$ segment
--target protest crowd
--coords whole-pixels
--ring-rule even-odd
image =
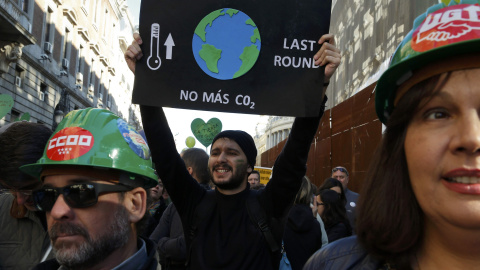
[[[324,113],[330,79],[343,63],[340,50],[336,47],[334,34],[325,34],[318,39],[319,50],[313,55],[315,64],[322,67],[323,89],[318,89],[321,107],[316,117],[296,117],[290,133],[273,167],[271,178],[266,185],[260,184],[260,174],[255,168],[257,150],[252,136],[242,130],[224,130],[214,136],[209,153],[195,147],[179,153],[162,107],[140,105],[144,130],[138,131],[107,109],[87,108],[70,112],[53,132],[44,125],[22,121],[0,127],[0,269],[313,269],[480,269],[480,34],[473,34],[447,40],[449,29],[431,26],[442,19],[467,31],[472,21],[478,24],[480,16],[480,1],[464,0],[446,6],[441,4],[432,7],[401,42],[375,88],[376,116],[386,127],[359,194],[349,189],[350,171],[342,164],[336,164],[321,185],[315,186],[306,175],[309,150]],[[134,40],[124,55],[129,68],[134,74],[137,62],[143,58],[141,34],[134,32]],[[428,38],[428,46],[418,44]]]

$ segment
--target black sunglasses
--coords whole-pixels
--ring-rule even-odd
[[[15,193],[19,193],[23,195],[24,196],[31,196],[32,194],[32,190],[24,190],[8,189],[0,189],[0,193],[8,193],[14,195]]]
[[[332,169],[332,173],[337,172],[335,171],[340,171],[344,173],[348,176],[348,173],[346,169],[341,167],[336,167]]]
[[[40,189],[33,191],[33,199],[37,208],[42,211],[51,211],[57,199],[60,194],[64,196],[64,199],[68,206],[75,208],[86,208],[95,205],[98,201],[99,194],[104,193],[120,192],[132,190],[134,188],[118,184],[112,185],[96,183],[79,183],[57,188],[53,187],[43,187]]]

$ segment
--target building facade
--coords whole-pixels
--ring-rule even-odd
[[[279,143],[287,138],[289,134],[294,121],[294,117],[269,116],[265,123],[258,123],[256,130],[256,135],[254,139],[258,153],[257,158],[257,164],[261,164],[261,154],[267,151]]]
[[[332,0],[332,7],[330,29],[335,36],[337,47],[341,50],[343,58],[341,64],[331,80],[331,84],[327,91],[328,100],[326,108],[331,108],[351,97],[377,81],[381,74],[386,70],[390,59],[396,48],[412,27],[414,19],[424,12],[431,6],[442,1],[439,0],[409,0],[405,1],[383,0]]]
[[[93,107],[109,109],[140,129],[139,107],[131,104],[131,95],[133,88],[133,74],[127,68],[123,54],[131,42],[134,27],[125,0],[0,0],[0,66],[4,67],[0,72],[0,94],[9,95],[14,99],[12,111],[0,120],[0,125],[16,120],[28,112],[31,121],[55,127],[54,115],[60,113],[64,115],[72,110]],[[17,57],[7,57],[8,47],[17,47]]]

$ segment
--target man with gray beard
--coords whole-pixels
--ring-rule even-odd
[[[114,218],[109,226],[109,229],[105,235],[103,235],[97,239],[93,239],[85,229],[77,225],[64,223],[55,223],[49,230],[49,235],[52,241],[53,246],[56,259],[60,264],[70,268],[75,266],[77,264],[82,264],[83,268],[88,268],[94,266],[96,262],[100,261],[115,250],[125,245],[128,241],[128,231],[129,229],[128,214],[124,206],[118,206],[114,214]],[[76,251],[77,252],[72,252],[64,242],[57,243],[57,239],[63,234],[72,235],[80,235],[86,239],[86,241],[81,243]]]
[[[23,166],[21,170],[26,173],[39,178],[43,184],[41,188],[33,191],[33,199],[36,207],[46,213],[48,232],[56,258],[37,265],[35,269],[136,269],[155,270],[160,268],[154,243],[139,236],[148,218],[147,212],[147,189],[157,185],[157,177],[152,166],[149,148],[139,133],[124,121],[109,111],[91,108],[70,112],[59,125],[47,144],[43,156],[36,163]]]

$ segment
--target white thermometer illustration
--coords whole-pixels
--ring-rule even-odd
[[[161,59],[159,55],[159,42],[160,26],[158,23],[154,23],[151,27],[151,33],[150,52],[150,56],[148,57],[147,62],[148,67],[152,70],[157,70],[161,65]]]

